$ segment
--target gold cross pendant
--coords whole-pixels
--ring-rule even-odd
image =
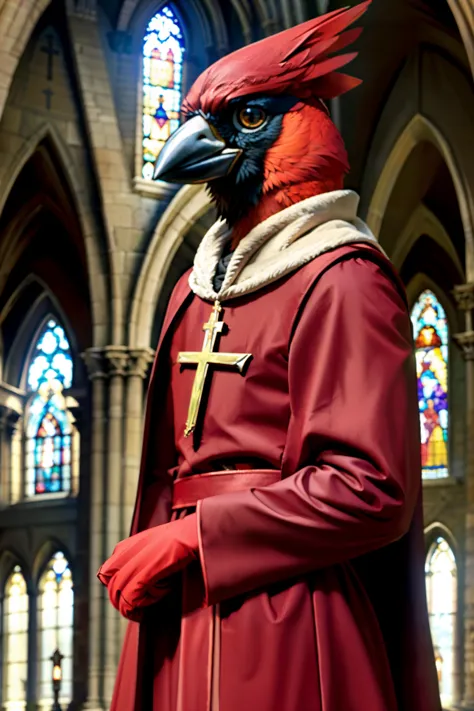
[[[252,358],[252,354],[234,353],[222,353],[214,352],[217,336],[222,333],[225,324],[220,319],[222,308],[221,304],[216,300],[208,322],[202,326],[205,333],[202,352],[179,352],[177,361],[182,364],[190,364],[197,365],[197,368],[192,390],[184,436],[187,437],[194,432],[197,422],[207,375],[210,365],[236,367],[241,374],[247,362]]]

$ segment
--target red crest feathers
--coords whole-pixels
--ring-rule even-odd
[[[344,31],[367,10],[372,0],[367,0],[355,7],[336,10],[244,47],[220,59],[201,74],[192,87],[185,101],[185,110],[198,110],[212,114],[225,106],[229,100],[257,94],[273,95],[287,93],[301,99],[310,98],[330,99],[340,95],[360,84],[361,80],[335,71],[355,58],[357,53],[348,53],[336,56],[330,56],[349,45],[358,38],[361,28]]]

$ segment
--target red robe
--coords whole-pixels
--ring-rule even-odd
[[[439,711],[440,706],[424,589],[419,428],[411,325],[402,287],[387,260],[375,247],[347,245],[325,253],[276,283],[223,304],[223,319],[229,328],[220,339],[220,351],[250,353],[254,356],[244,376],[227,369],[212,372],[199,447],[183,435],[195,369],[177,365],[177,352],[202,350],[203,330],[213,305],[190,293],[186,275],[177,285],[170,301],[150,384],[141,475],[132,533],[171,519],[172,478],[213,471],[236,461],[281,472],[281,480],[268,486],[219,494],[198,502],[200,556],[208,607],[198,608],[193,599],[201,578],[199,567],[189,569],[173,594],[150,610],[145,624],[129,623],[111,711]]]

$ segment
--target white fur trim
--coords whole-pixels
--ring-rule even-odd
[[[275,214],[252,229],[240,242],[232,255],[221,289],[218,293],[214,291],[213,282],[219,260],[226,243],[231,237],[231,232],[224,221],[217,221],[205,235],[196,253],[193,270],[189,278],[190,288],[201,298],[212,301],[217,299],[221,302],[256,291],[291,273],[321,254],[340,245],[358,242],[367,242],[381,248],[366,224],[356,216],[359,196],[351,190],[341,190],[318,195],[299,202]]]

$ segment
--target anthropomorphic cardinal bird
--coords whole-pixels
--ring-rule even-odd
[[[206,182],[222,218],[204,236],[191,271],[178,282],[169,303],[150,384],[138,494],[131,537],[120,543],[98,573],[115,606],[129,621],[111,709],[117,711],[440,711],[424,590],[419,427],[411,326],[403,285],[367,226],[356,215],[358,195],[342,187],[348,165],[344,145],[324,103],[359,83],[336,71],[354,56],[334,54],[355,40],[360,30],[345,29],[367,9],[367,2],[354,8],[339,10],[244,48],[218,61],[200,76],[185,99],[186,120],[163,147],[156,164],[156,177],[172,182]]]
[[[341,136],[331,119],[324,100],[336,97],[359,84],[359,80],[335,71],[353,59],[356,53],[331,56],[350,44],[359,36],[361,29],[345,30],[364,13],[371,0],[348,10],[338,10],[242,49],[218,61],[199,77],[184,102],[185,123],[168,142],[155,164],[155,177],[175,182],[209,182],[209,189],[221,215],[233,229],[236,242],[254,226],[279,210],[310,196],[342,188],[344,175],[348,170],[347,156]]]

